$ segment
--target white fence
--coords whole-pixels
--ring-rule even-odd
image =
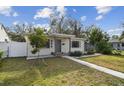
[[[4,51],[4,57],[23,57],[27,55],[27,43],[25,42],[10,42],[8,43],[0,43],[0,49]]]

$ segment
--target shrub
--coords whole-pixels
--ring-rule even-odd
[[[38,50],[39,49],[35,48],[31,51],[33,53],[31,54],[36,54]]]
[[[106,41],[102,41],[98,43],[97,44],[97,52],[104,54],[112,54],[112,49],[111,45],[107,42]]]
[[[96,51],[92,49],[93,50],[89,50],[88,49],[87,54],[94,54]]]
[[[0,50],[0,59],[1,59],[3,55],[3,51]]]
[[[0,68],[2,65],[2,61],[3,51],[0,50]]]
[[[112,53],[114,55],[121,55],[121,51],[119,50],[113,50]]]
[[[55,52],[51,52],[51,55],[55,55]]]
[[[81,56],[82,54],[82,52],[80,51],[73,51],[75,52],[70,52],[70,56]]]
[[[102,49],[101,53],[104,54],[112,54],[112,50],[108,48],[103,48],[105,49]]]

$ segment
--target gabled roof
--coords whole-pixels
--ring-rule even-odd
[[[55,33],[51,33],[47,35],[51,37],[52,37],[65,38],[75,38],[75,35],[71,35],[63,34]]]
[[[124,39],[121,40],[117,39],[113,39],[109,40],[109,42],[114,43],[124,42]]]

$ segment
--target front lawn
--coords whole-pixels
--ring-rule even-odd
[[[120,53],[123,55],[124,55],[124,50]]]
[[[92,63],[105,67],[118,71],[124,72],[124,56],[119,56],[105,55],[101,55],[103,56],[92,57],[86,58],[82,58],[80,59],[91,63]]]
[[[94,69],[87,67],[67,59],[61,58],[51,58],[45,59],[45,63],[44,63],[40,60],[31,60],[27,62],[25,59],[26,58],[11,58],[4,60],[1,67],[0,68],[0,85],[124,85],[124,80],[98,71]]]

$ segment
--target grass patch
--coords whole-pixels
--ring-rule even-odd
[[[98,71],[94,69],[87,67],[67,59],[61,58],[51,58],[45,59],[45,64],[40,60],[34,60],[26,61],[25,58],[10,58],[5,60],[2,63],[2,65],[0,69],[0,85],[124,85],[124,80]]]
[[[124,51],[121,51],[121,53],[124,57]]]
[[[91,63],[92,63],[105,67],[112,69],[117,71],[124,72],[124,56],[119,56],[105,55],[101,55],[103,56],[92,57],[86,58],[82,58],[80,59]]]

